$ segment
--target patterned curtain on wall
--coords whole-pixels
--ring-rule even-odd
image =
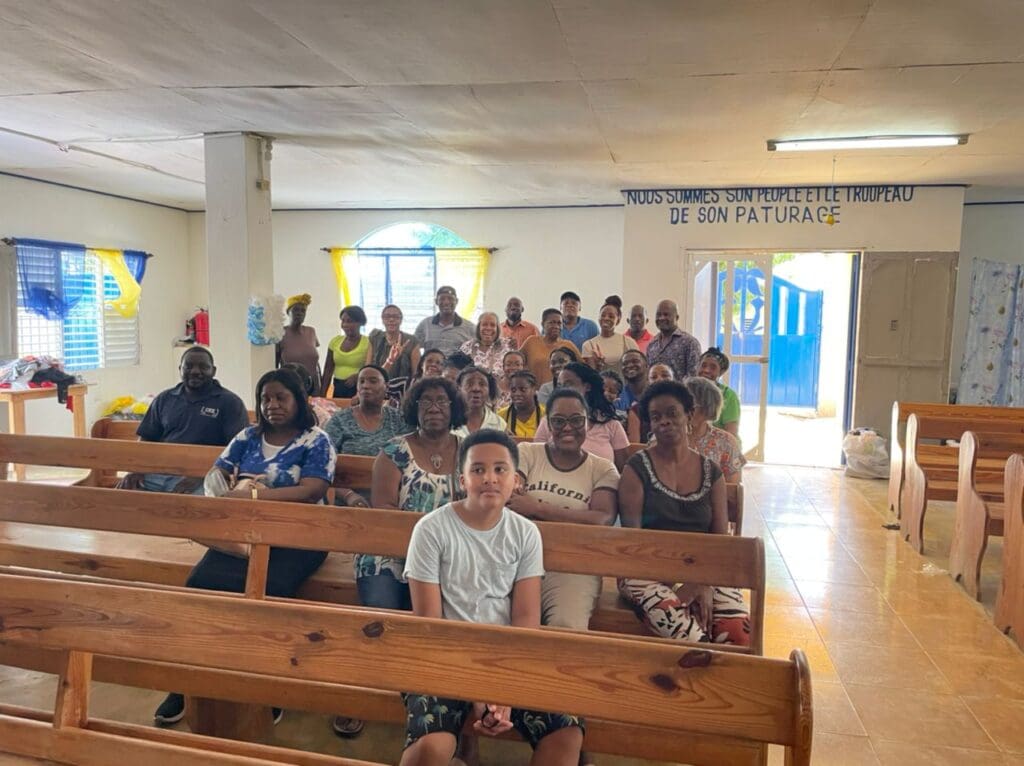
[[[972,272],[969,311],[958,399],[958,403],[1003,406],[1024,406],[1024,349],[1020,346],[1024,340],[1024,266],[975,259]]]

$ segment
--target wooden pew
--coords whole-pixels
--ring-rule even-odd
[[[96,536],[88,540],[70,534],[52,535],[43,541],[29,529],[6,523],[0,531],[0,564],[168,584],[183,584],[200,553],[196,547],[179,541],[160,545],[144,540]],[[100,470],[111,465],[134,472],[158,471],[184,475],[203,475],[220,452],[220,448],[195,446],[51,437],[16,437],[0,434],[0,462],[10,456],[31,464],[56,465]],[[310,599],[352,604],[358,601],[350,558],[334,554],[302,588],[301,595]],[[646,630],[620,599],[613,582],[607,582],[591,625],[593,629],[644,634]],[[339,455],[334,486],[369,486],[373,458]],[[764,580],[762,571],[739,588],[751,589],[752,640],[759,653],[763,615]],[[347,547],[333,548],[328,550],[388,554],[371,548]],[[736,508],[739,512],[737,520],[742,525],[742,487],[736,487]],[[407,536],[400,541],[402,554],[408,541]],[[417,516],[408,519],[410,529]],[[610,568],[605,575],[619,574]],[[189,532],[171,536],[189,537]]]
[[[923,553],[923,525],[928,500],[956,501],[959,478],[959,446],[944,444],[926,444],[923,440],[960,440],[966,431],[972,430],[976,433],[1024,433],[1024,420],[1009,419],[972,421],[959,417],[939,417],[919,416],[913,413],[908,417],[904,455],[904,483],[902,495],[901,534],[919,553]],[[978,487],[985,492],[1000,492],[1005,460],[978,458],[974,473]]]
[[[905,475],[905,439],[901,431],[911,414],[916,414],[921,417],[961,417],[973,422],[998,420],[1017,417],[1024,419],[1024,408],[1012,408],[970,405],[954,405],[942,403],[907,402],[894,401],[892,409],[890,437],[890,473],[888,489],[888,509],[901,516],[901,504]]]
[[[171,764],[178,766],[274,766],[278,764],[291,764],[295,766],[382,766],[369,762],[247,742],[228,740],[171,730],[123,723],[89,717],[77,727],[59,723],[59,714],[19,706],[0,704],[0,753],[43,759],[40,763],[80,764],[84,766],[117,763],[138,764],[142,763]],[[66,694],[55,703],[55,709],[68,706]],[[70,687],[81,697],[83,686]],[[66,652],[55,658],[63,662],[64,655],[81,653]],[[54,672],[60,676],[61,668]]]
[[[1005,469],[1000,480],[983,482],[978,479],[980,475],[995,477],[995,471],[979,471],[979,465],[991,461],[1004,465],[1012,454],[1024,452],[1024,434],[977,433],[966,430],[959,444],[959,467],[955,525],[950,549],[949,571],[954,580],[959,580],[967,592],[975,598],[980,598],[979,587],[982,563],[989,536],[1003,536],[1005,499],[1004,491]]]
[[[320,549],[403,555],[417,515],[399,512],[146,493],[144,505],[139,503],[140,492],[40,485],[11,486],[0,497],[1,536],[9,537],[12,526],[34,532],[33,523],[93,530],[119,530],[136,535],[191,536],[235,542],[256,542]],[[555,524],[541,525],[547,566],[550,570],[712,583],[750,589],[752,652],[761,652],[764,620],[764,569],[762,541],[756,539],[662,533],[658,543],[642,543],[637,536],[653,534],[649,531]],[[125,534],[99,532],[111,539],[109,555],[98,554],[91,539],[74,551],[54,542],[55,535],[44,535],[32,546],[20,539],[0,544],[0,563],[166,584],[183,584],[201,549],[179,542],[184,557],[173,562],[155,560],[147,547],[124,543]],[[124,443],[99,440],[63,440],[62,449],[43,449],[53,441],[44,437],[0,438],[0,451],[38,461],[41,455],[59,456],[61,464],[96,464],[113,454],[133,462],[126,466],[133,470],[151,470],[151,465],[186,473],[194,450],[175,445],[133,443],[126,457]],[[345,560],[330,574],[324,574],[335,554],[299,595],[354,604],[356,597],[350,561]],[[632,612],[621,604],[612,579],[591,622],[593,630],[646,633]],[[278,540],[270,528],[251,525],[264,512],[269,512],[278,529],[285,523],[293,536]],[[305,525],[295,523],[307,517],[319,519],[301,544],[294,537]],[[353,707],[358,715],[371,719],[363,703]],[[205,513],[218,521],[212,527],[202,521]],[[132,677],[115,676],[112,680],[133,684]],[[206,686],[219,696],[221,684]],[[607,544],[621,535],[627,536],[607,549]],[[721,545],[729,546],[721,554],[714,551]],[[648,565],[642,559],[649,556],[657,558]],[[60,536],[73,530],[53,529]],[[622,568],[632,558],[634,569]],[[710,556],[722,562],[715,567]]]
[[[181,744],[167,744],[168,733],[121,725],[119,732],[94,726],[88,711],[88,686],[104,658],[172,668],[193,664],[214,677],[223,673],[288,684],[299,694],[308,687],[312,696],[355,687],[391,692],[406,690],[464,699],[484,699],[530,709],[564,711],[588,717],[588,750],[594,730],[619,741],[619,752],[662,752],[668,760],[698,764],[751,763],[764,742],[785,746],[787,764],[809,764],[812,738],[811,676],[803,653],[796,649],[787,661],[625,638],[431,620],[404,614],[234,598],[203,592],[178,592],[0,575],[0,645],[56,657],[62,674],[51,727],[34,715],[12,715],[11,707],[0,710],[0,750],[30,757],[59,759],[67,763],[140,762],[143,755],[163,764],[157,752],[181,756],[175,763],[279,763],[269,751],[247,761],[239,754],[199,761],[208,740],[184,734],[171,735]]]
[[[113,490],[98,488],[8,484],[0,497],[0,522],[161,537],[207,539],[227,542],[252,543],[262,552],[271,545],[338,552],[404,556],[418,514],[394,511]],[[763,645],[765,583],[763,542],[758,539],[540,522],[546,566],[549,570],[602,576],[647,578],[675,582],[698,582],[750,590],[751,652],[761,653]],[[46,547],[43,541],[35,551],[19,557],[16,545],[0,545],[0,564],[169,585],[182,585],[201,549],[191,545],[192,560],[172,569],[126,555],[108,563],[87,552],[80,557]],[[614,632],[645,633],[632,611],[619,605],[617,592],[611,591],[595,613],[592,628]],[[346,577],[349,588],[312,587],[301,590],[301,597],[357,603],[350,565]],[[255,553],[249,565],[264,567],[257,577],[265,580],[265,562]],[[146,445],[150,451],[163,451],[172,445]]]
[[[1001,631],[1009,633],[1019,646],[1024,650],[1024,456],[1016,453],[1008,459],[1005,471],[1004,496],[1004,538],[1003,571],[994,611],[994,622]]]
[[[102,418],[94,422],[90,437],[98,439],[111,439],[133,441],[137,440],[136,431],[139,421]],[[744,514],[744,495],[742,485],[727,484],[727,507],[732,533],[741,536]],[[112,469],[94,469],[79,483],[89,486],[113,487],[117,480],[117,471]],[[353,478],[350,474],[336,475],[335,487],[369,486],[369,480],[364,484],[354,483]],[[630,454],[642,449],[644,445],[630,444]],[[341,406],[348,406],[351,400],[347,399],[334,399]],[[516,442],[531,441],[517,436]],[[216,450],[215,457],[219,454],[219,448],[202,448]],[[351,482],[345,485],[344,481]]]
[[[90,474],[77,483],[82,486],[113,487],[117,482],[117,471],[162,473],[202,477],[208,472],[224,449],[216,446],[170,444],[135,441],[134,431],[127,437],[129,423],[134,429],[134,421],[102,419],[93,424],[93,433],[110,435],[87,439],[33,436],[14,437],[8,434],[0,434],[0,464],[11,461],[7,458],[16,452],[31,464],[40,465],[90,469]],[[333,486],[337,488],[363,487],[371,485],[373,457],[346,455],[338,458]],[[151,452],[153,447],[160,448],[160,452]]]

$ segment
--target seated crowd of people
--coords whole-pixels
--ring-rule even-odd
[[[600,308],[597,322],[581,317],[579,295],[563,293],[560,307],[542,311],[540,329],[523,319],[523,301],[509,298],[504,319],[485,311],[476,324],[456,314],[457,292],[447,285],[436,290],[437,314],[422,321],[411,335],[401,331],[402,308],[386,305],[381,316],[384,329],[362,334],[368,319],[360,306],[346,306],[340,313],[342,334],[331,339],[323,367],[319,366],[317,333],[304,323],[310,295],[296,295],[287,301],[289,323],[276,355],[276,366],[256,383],[254,424],[239,397],[218,384],[213,356],[206,347],[191,347],[181,358],[181,383],[157,396],[137,430],[141,440],[224,446],[224,450],[204,480],[155,474],[125,476],[120,485],[130,489],[326,504],[338,454],[374,457],[371,486],[335,489],[335,504],[421,513],[405,560],[367,554],[354,556],[355,583],[362,605],[465,621],[587,630],[601,592],[602,577],[545,572],[536,520],[728,535],[725,482],[739,482],[744,460],[737,437],[740,408],[736,393],[717,381],[730,362],[716,347],[701,352],[699,341],[678,327],[678,309],[670,299],[658,303],[652,335],[644,306],[633,306],[622,334],[622,301],[611,295]],[[403,694],[409,717],[403,764],[450,762],[464,721],[473,719],[475,732],[491,736],[515,727],[534,748],[534,763],[577,763],[584,723],[576,717]],[[749,613],[738,590],[623,578],[617,588],[654,635],[688,641],[749,644]],[[241,592],[245,589],[247,546],[212,543],[187,580],[188,588]],[[267,593],[291,598],[326,559],[326,552],[271,548]],[[154,715],[158,725],[170,725],[184,717],[183,695],[170,693]],[[364,723],[341,715],[332,724],[339,737],[357,737]]]

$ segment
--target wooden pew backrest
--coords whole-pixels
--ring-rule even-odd
[[[994,622],[1001,631],[1010,635],[1020,647],[1024,650],[1024,455],[1014,454],[1007,461],[1004,480],[1004,527],[1003,570],[994,611]]]
[[[392,691],[410,690],[464,699],[487,699],[519,707],[562,711],[641,726],[722,737],[727,741],[766,742],[790,748],[790,763],[809,764],[812,722],[810,676],[806,661],[797,649],[788,661],[592,635],[429,620],[399,613],[367,612],[307,605],[239,599],[197,591],[184,593],[0,575],[0,640],[30,648],[110,655],[155,662],[182,663],[315,683],[353,685]]]
[[[968,405],[953,405],[942,403],[910,402],[894,401],[891,414],[890,441],[890,472],[888,500],[889,509],[900,514],[901,494],[904,480],[905,452],[906,443],[902,428],[907,422],[910,415],[915,414],[922,417],[962,417],[970,421],[972,425],[980,421],[1002,420],[1008,417],[1024,419],[1024,408],[1014,408]]]
[[[904,469],[903,489],[901,495],[901,533],[919,553],[923,553],[923,525],[928,499],[955,500],[959,471],[958,462],[959,446],[951,445],[938,447],[923,444],[925,440],[961,440],[965,432],[1001,434],[1024,434],[1024,419],[1019,420],[1014,417],[973,421],[964,417],[922,416],[912,412],[907,419],[906,438],[903,451]]]
[[[220,447],[144,442],[114,438],[81,439],[58,437],[0,435],[0,462],[14,462],[9,456],[18,455],[20,460],[29,464],[92,469],[90,475],[79,483],[85,486],[111,487],[116,481],[116,471],[167,473],[186,476],[205,476],[224,449]],[[333,487],[337,488],[364,487],[371,485],[373,457],[343,455],[338,457]],[[125,428],[118,424],[132,421],[108,421],[100,430],[113,429],[111,433],[124,433]],[[100,483],[93,483],[94,475]]]
[[[995,495],[991,481],[993,461],[1004,465],[1013,453],[1024,452],[1024,433],[978,433],[969,430],[964,432],[960,441],[955,523],[950,549],[949,572],[953,579],[960,582],[969,595],[980,599],[981,567],[989,536],[1003,536],[1003,513],[1005,470]],[[984,462],[984,474],[980,469]]]
[[[141,507],[136,493],[92,488],[86,493],[67,487],[11,484],[0,497],[0,521],[178,538],[193,538],[342,552],[404,556],[417,515],[401,512],[149,493]],[[759,539],[710,535],[694,535],[580,525],[541,523],[546,566],[553,571],[730,586],[750,591],[751,653],[763,651],[765,572],[763,545]],[[204,468],[218,448],[102,440],[0,436],[0,458],[7,453],[22,462],[97,467],[116,464],[134,471],[157,470],[188,475],[200,465]],[[20,545],[0,545],[0,562],[75,573],[98,571],[100,557],[84,553],[80,563],[58,551],[37,550],[27,558]],[[180,584],[180,575],[160,566],[130,559],[116,561],[101,574],[121,580],[130,568],[133,578],[148,582]],[[602,604],[603,629],[627,632],[640,629],[640,623],[613,600]],[[345,590],[332,581],[320,581],[321,591],[313,596],[337,603],[351,600],[351,580],[346,577]],[[349,461],[360,461],[369,470],[373,458],[339,457],[339,472],[353,474]],[[52,566],[40,565],[51,558]]]
[[[144,505],[139,503],[139,493],[113,489],[8,483],[0,497],[1,521],[180,538],[196,538],[227,542],[403,557],[419,515],[401,511],[157,493],[146,493]],[[711,584],[728,587],[764,589],[764,552],[761,538],[754,538],[543,522],[537,522],[543,541],[546,567],[554,571]],[[617,572],[604,572],[608,560],[616,561]]]

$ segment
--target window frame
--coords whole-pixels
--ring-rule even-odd
[[[17,262],[17,244],[15,243],[16,263],[15,268],[16,286],[14,342],[18,356],[47,354],[60,359],[68,372],[135,367],[141,363],[141,300],[139,310],[134,317],[123,317],[106,303],[121,294],[112,276],[108,272],[100,258],[87,250],[84,255],[85,272],[93,283],[88,294],[62,318],[50,319],[29,310],[24,304],[24,297]],[[95,332],[96,340],[91,344],[73,336],[81,333]],[[60,259],[63,278],[68,278],[68,260],[62,255]],[[81,350],[75,351],[68,358],[69,346],[82,345]],[[84,317],[80,314],[83,309],[87,311]]]

